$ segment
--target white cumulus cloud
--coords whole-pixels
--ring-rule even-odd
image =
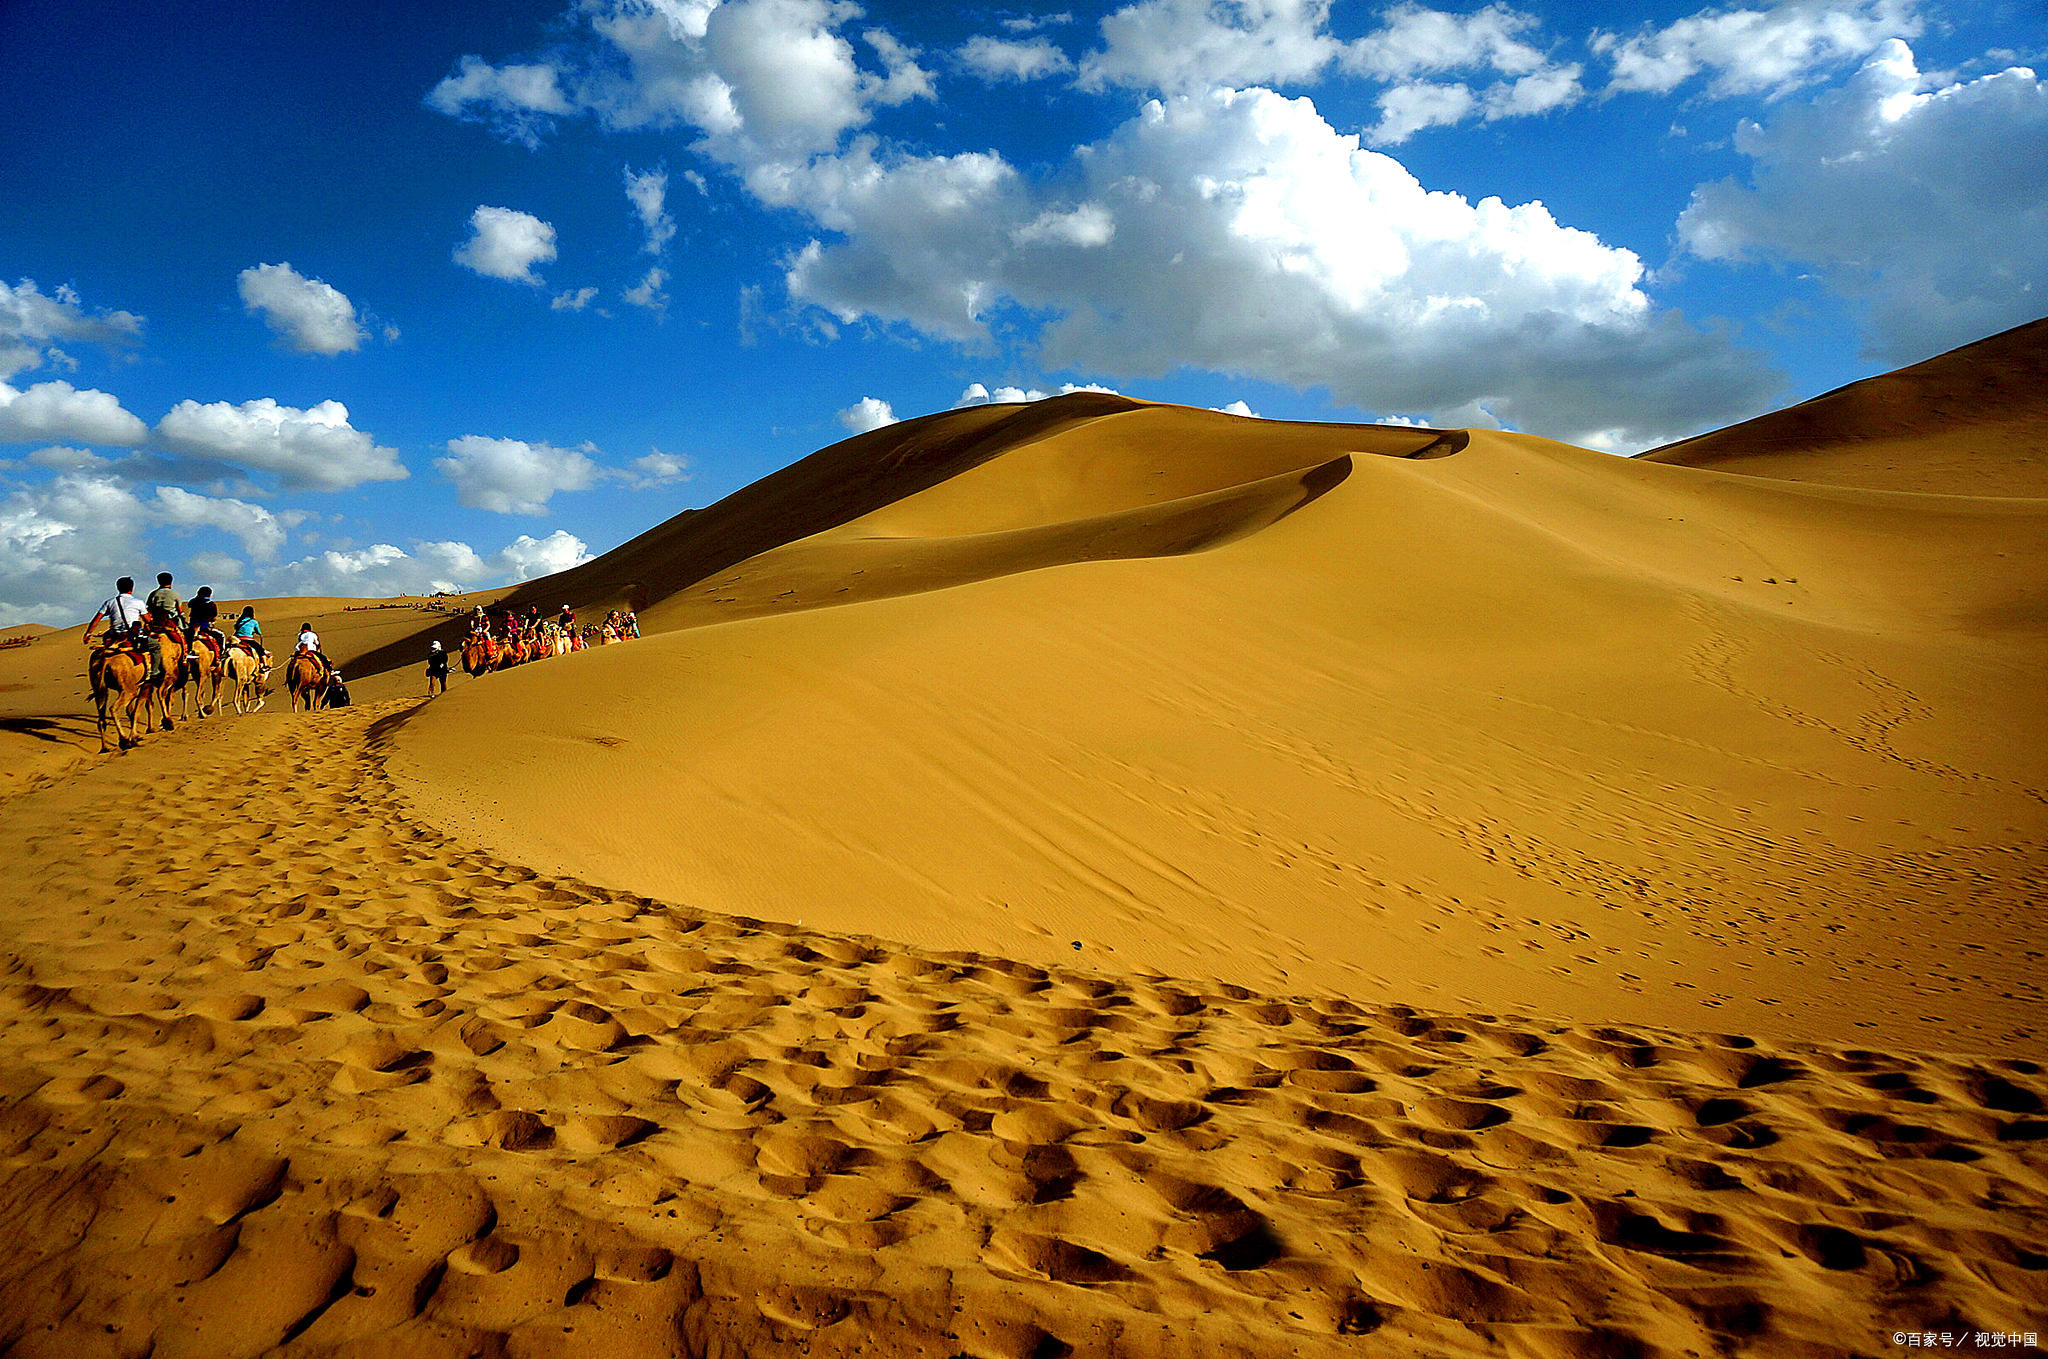
[[[532,147],[538,144],[540,133],[552,118],[572,114],[575,110],[560,87],[558,71],[548,64],[511,64],[493,67],[475,55],[463,56],[456,72],[436,85],[426,98],[428,106],[451,116],[468,117],[483,111],[505,136]]]
[[[301,596],[383,597],[439,591],[462,592],[537,578],[592,559],[583,541],[561,529],[541,539],[523,535],[487,558],[463,541],[415,541],[410,552],[392,544],[380,543],[357,549],[325,551],[264,572],[264,586],[270,593]]]
[[[668,301],[667,295],[662,290],[667,280],[667,272],[657,265],[649,268],[638,284],[623,291],[621,296],[624,301],[660,315],[665,311]]]
[[[1095,384],[1061,384],[1056,393],[1033,388],[1024,388],[1013,385],[999,385],[992,389],[981,382],[973,382],[967,386],[953,404],[953,409],[986,404],[1014,404],[1035,402],[1053,395],[1085,391],[1118,394],[1112,388]]]
[[[624,170],[626,194],[642,224],[644,234],[643,251],[659,256],[675,233],[676,227],[672,217],[666,210],[667,173],[662,168],[638,173],[628,168]]]
[[[532,271],[535,265],[553,261],[557,256],[555,227],[527,213],[501,207],[479,206],[471,217],[472,236],[455,250],[453,257],[457,263],[481,275],[538,286],[542,280]]]
[[[371,481],[406,479],[408,473],[392,448],[378,446],[369,434],[351,427],[347,407],[332,399],[303,410],[280,404],[270,397],[234,405],[223,401],[203,405],[190,399],[180,402],[157,424],[154,441],[163,449],[186,456],[277,477],[284,490],[341,490]]]
[[[447,441],[448,457],[435,460],[435,468],[456,487],[458,500],[466,506],[503,513],[543,514],[548,500],[557,492],[587,489],[598,479],[601,469],[588,455],[588,449],[562,449],[546,443],[532,443],[514,439],[469,435]]]
[[[1780,95],[1816,79],[1824,71],[1868,54],[1888,39],[1917,37],[1923,26],[1910,0],[1792,0],[1765,8],[1706,9],[1660,28],[1646,25],[1632,35],[1596,32],[1589,45],[1612,64],[1611,90],[1667,93],[1697,76],[1708,76],[1708,92],[1717,96],[1760,94]]]
[[[853,405],[838,412],[836,418],[842,426],[855,433],[862,433],[897,423],[898,419],[889,403],[873,397],[863,397]]]
[[[690,480],[690,459],[683,455],[665,453],[656,447],[646,455],[631,462],[626,470],[618,475],[633,489],[643,489]]]
[[[288,263],[255,265],[239,274],[239,293],[248,311],[261,315],[266,325],[288,346],[301,352],[333,355],[359,348],[365,335],[350,299],[327,283],[302,276]]]
[[[1692,253],[1706,259],[1778,261],[1814,271],[1833,289],[1868,306],[1871,357],[1907,363],[2048,313],[2048,84],[2027,68],[2014,68],[1966,82],[1937,85],[1922,76],[1906,43],[1887,43],[1848,84],[1805,105],[1782,107],[1768,124],[1744,123],[1735,145],[1752,163],[1747,182],[1730,178],[1698,187],[1679,221],[1680,238]]]
[[[1090,203],[1065,211],[1049,210],[1041,213],[1031,222],[1010,232],[1012,241],[1017,244],[1062,244],[1085,248],[1107,245],[1115,236],[1114,218],[1102,205]]]
[[[594,558],[581,540],[563,530],[557,530],[542,539],[522,535],[493,556],[489,566],[510,582],[520,582],[558,573]]]
[[[1024,40],[1002,39],[983,35],[970,38],[957,52],[958,61],[969,71],[987,81],[1029,81],[1071,71],[1074,65],[1063,51],[1047,38]]]
[[[1085,88],[1116,86],[1182,92],[1223,85],[1282,84],[1314,79],[1341,53],[1341,45],[1326,32],[1330,0],[1141,0],[1105,16],[1099,25],[1104,45],[1081,60],[1078,81]]]
[[[142,421],[124,409],[114,395],[94,389],[79,389],[60,379],[32,384],[22,391],[0,381],[0,443],[25,443],[67,439],[95,445],[133,446],[141,443],[148,432]]]
[[[593,286],[574,290],[566,290],[556,295],[551,301],[552,310],[581,311],[597,296],[599,290]]]
[[[731,165],[749,165],[831,149],[845,132],[870,122],[874,109],[934,95],[932,81],[913,50],[882,28],[868,26],[857,34],[869,57],[841,29],[863,15],[859,6],[832,0],[591,0],[572,11],[581,31],[542,61],[495,66],[470,56],[428,95],[428,106],[457,117],[484,122],[509,138],[530,143],[557,117],[588,113],[613,130],[691,126],[703,134],[702,149]]]
[[[143,575],[131,565],[141,557],[140,533],[146,518],[143,505],[129,488],[106,476],[67,473],[42,486],[17,490],[0,503],[0,626],[37,622],[59,627],[85,622],[100,602],[113,593],[113,579],[121,574]]]
[[[1416,3],[1397,4],[1385,11],[1383,27],[1347,46],[1341,58],[1344,66],[1355,73],[1390,81],[1404,81],[1420,75],[1456,70],[1485,69],[1512,75],[1530,74],[1548,64],[1544,51],[1526,41],[1526,35],[1538,26],[1535,17],[1497,3],[1468,14],[1432,10]]]
[[[803,208],[842,239],[812,242],[794,256],[785,278],[791,295],[850,321],[867,314],[965,343],[989,343],[986,312],[1010,303],[1053,317],[1040,333],[1040,363],[1127,378],[1162,374],[1183,365],[1304,387],[1319,386],[1362,408],[1470,414],[1565,438],[1618,429],[1647,444],[1755,413],[1779,388],[1758,357],[1655,306],[1642,287],[1646,270],[1633,253],[1558,222],[1540,202],[1516,205],[1427,190],[1403,165],[1330,126],[1309,101],[1251,89],[1156,100],[1104,140],[1081,149],[1062,188],[1100,206],[1117,227],[1111,240],[1082,252],[1021,239],[1052,205],[1004,161],[987,155],[881,160],[863,146],[780,181],[781,203]]]
[[[117,349],[139,339],[143,318],[125,311],[89,311],[72,288],[60,285],[52,294],[44,294],[33,280],[23,279],[11,286],[0,280],[0,380],[65,357],[61,343],[84,342]]]
[[[181,529],[212,527],[237,537],[251,555],[259,560],[273,559],[285,542],[286,521],[266,508],[239,499],[204,496],[175,486],[158,486],[155,491],[155,504],[148,508],[156,521]]]

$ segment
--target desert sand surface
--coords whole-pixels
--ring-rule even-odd
[[[1997,496],[2048,496],[2048,407],[2039,396],[2048,371],[2048,319],[2031,322],[1913,366],[1854,383],[1790,408],[1645,453],[1648,460],[1769,477],[1871,488]]]
[[[505,602],[637,608],[649,637],[417,694],[425,642],[460,623],[415,601],[260,605],[274,644],[309,617],[352,680],[354,709],[207,718],[101,758],[81,696],[76,630],[0,651],[0,739],[39,756],[0,784],[0,1195],[0,1351],[31,1356],[952,1355],[1814,1355],[1892,1353],[1895,1333],[2048,1330],[2048,1086],[2042,1041],[2043,649],[2048,503],[1996,438],[1970,487],[1897,484],[1903,439],[1970,470],[1936,413],[1995,388],[2007,428],[2026,424],[2026,328],[1895,375],[1914,428],[1865,439],[1867,410],[1791,460],[1730,435],[1711,457],[1624,459],[1511,433],[1270,423],[1095,394],[933,415],[849,440]]]

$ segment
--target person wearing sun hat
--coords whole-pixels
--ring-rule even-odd
[[[432,640],[429,645],[427,661],[427,692],[429,697],[446,692],[449,672],[449,655],[439,640]]]

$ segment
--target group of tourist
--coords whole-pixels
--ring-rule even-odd
[[[210,587],[201,587],[189,604],[179,595],[171,572],[160,572],[156,587],[144,600],[135,598],[133,577],[119,578],[115,595],[104,602],[84,630],[87,643],[113,650],[130,650],[146,659],[150,686],[164,680],[163,641],[167,637],[188,650],[195,645],[208,645],[223,659],[232,647],[245,649],[267,669],[271,662],[253,606],[245,606],[232,624],[232,637],[221,629],[219,606]],[[484,645],[491,659],[484,669],[641,637],[637,615],[631,610],[611,610],[601,625],[577,627],[574,613],[564,604],[557,618],[545,621],[536,605],[522,615],[510,609],[495,614],[478,604],[471,615],[466,646]],[[301,625],[294,652],[318,659],[334,687],[341,687],[342,674],[320,649],[320,639],[309,622]],[[446,690],[451,659],[440,641],[429,643],[427,670],[429,696]],[[106,631],[94,637],[103,620]]]
[[[109,648],[128,648],[140,652],[149,660],[149,683],[163,680],[162,640],[168,637],[182,646],[207,645],[224,658],[231,646],[245,649],[267,664],[270,657],[261,640],[262,629],[252,606],[245,606],[233,623],[232,639],[221,630],[219,606],[210,587],[202,586],[188,606],[175,587],[172,572],[160,572],[156,588],[141,602],[134,597],[134,578],[122,577],[116,583],[116,594],[103,603],[85,629],[85,641]],[[318,640],[307,623],[302,629],[298,649],[318,654]],[[107,629],[95,639],[94,631],[104,619]]]
[[[640,632],[636,614],[630,610],[611,610],[601,625],[586,625],[578,629],[574,612],[566,605],[561,606],[557,617],[545,621],[538,606],[530,606],[524,614],[510,609],[493,612],[478,604],[469,617],[468,640],[482,639],[510,643],[567,637],[576,643],[571,650],[583,650],[586,646],[639,638]]]

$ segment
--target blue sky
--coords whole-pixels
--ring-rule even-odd
[[[1770,6],[1357,4],[1346,0],[1145,0],[1090,8],[947,8],[802,0],[649,0],[125,8],[116,23],[77,5],[19,0],[0,9],[0,623],[78,621],[119,575],[170,569],[225,596],[476,588],[557,570],[877,421],[1082,385],[1272,417],[1504,425],[1625,453],[1717,426],[2048,313],[2048,105],[2038,4],[1812,0]]]

